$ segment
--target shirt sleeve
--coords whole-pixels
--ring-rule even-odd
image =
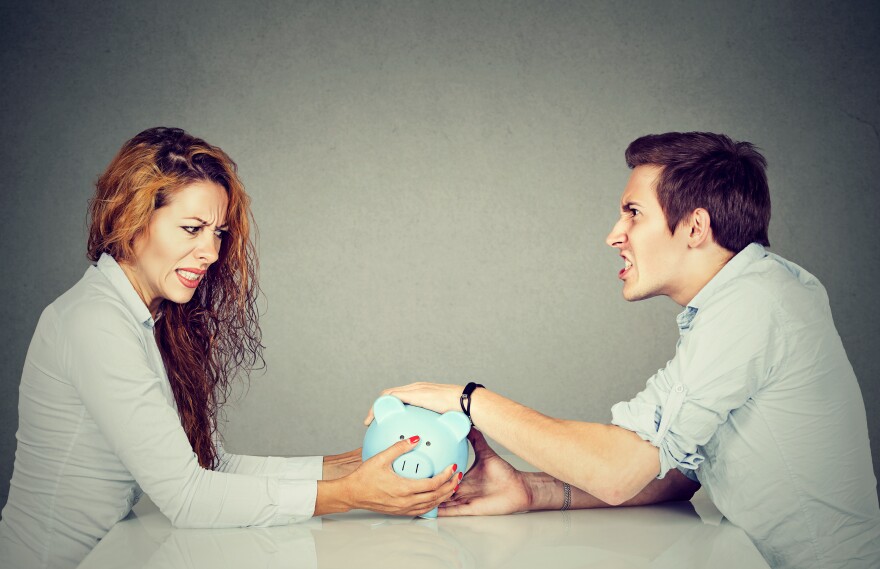
[[[659,449],[661,462],[658,478],[663,478],[670,469],[696,470],[704,459],[699,447],[706,444],[730,413],[747,402],[767,381],[773,368],[778,365],[783,349],[784,335],[779,333],[773,303],[755,287],[741,286],[735,289],[717,291],[709,306],[699,310],[688,330],[680,337],[675,356],[647,382],[646,388],[630,401],[618,403],[612,409],[612,423],[636,433]]]
[[[215,445],[218,457],[218,463],[217,471],[221,472],[262,476],[276,477],[288,480],[321,480],[323,473],[323,456],[286,457],[238,455],[226,452],[220,439],[215,437]]]
[[[200,466],[180,422],[173,400],[169,401],[162,386],[168,382],[151,368],[145,342],[153,340],[142,333],[121,304],[107,301],[78,304],[59,320],[59,357],[84,405],[112,449],[140,486],[176,527],[228,527],[280,525],[307,519],[313,515],[317,490],[317,481],[211,471]]]

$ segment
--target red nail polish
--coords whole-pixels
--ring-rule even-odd
[[[416,444],[418,441],[419,443],[420,437],[417,435],[409,438],[409,442],[412,444]]]
[[[453,464],[453,473],[457,471],[458,467],[457,464]]]
[[[458,488],[459,490],[459,485],[456,485],[455,490],[454,488],[454,492],[457,492]]]
[[[459,473],[458,477],[459,481],[461,481],[463,477],[463,473]]]

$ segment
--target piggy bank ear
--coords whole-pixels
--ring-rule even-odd
[[[464,413],[455,411],[451,411],[446,413],[445,413],[439,418],[439,422],[451,430],[457,442],[463,440],[467,435],[471,427],[470,421]]]
[[[373,405],[373,412],[376,419],[379,424],[388,417],[394,414],[404,412],[405,408],[403,402],[391,395],[383,395],[376,400]]]

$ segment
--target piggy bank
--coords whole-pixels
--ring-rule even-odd
[[[420,440],[413,450],[397,458],[392,465],[395,472],[402,477],[413,479],[430,478],[452,464],[458,464],[458,471],[463,471],[466,467],[468,455],[467,435],[471,426],[469,419],[463,413],[454,411],[441,414],[419,407],[406,405],[394,396],[385,395],[378,398],[373,405],[374,418],[365,435],[361,457],[366,460],[383,451],[398,441],[418,435]],[[425,518],[437,518],[437,508],[421,516]]]

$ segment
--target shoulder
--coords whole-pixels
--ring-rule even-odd
[[[73,335],[85,333],[100,328],[109,328],[119,332],[137,329],[137,323],[112,285],[95,267],[90,267],[80,281],[63,294],[47,309],[53,312],[60,331]]]

